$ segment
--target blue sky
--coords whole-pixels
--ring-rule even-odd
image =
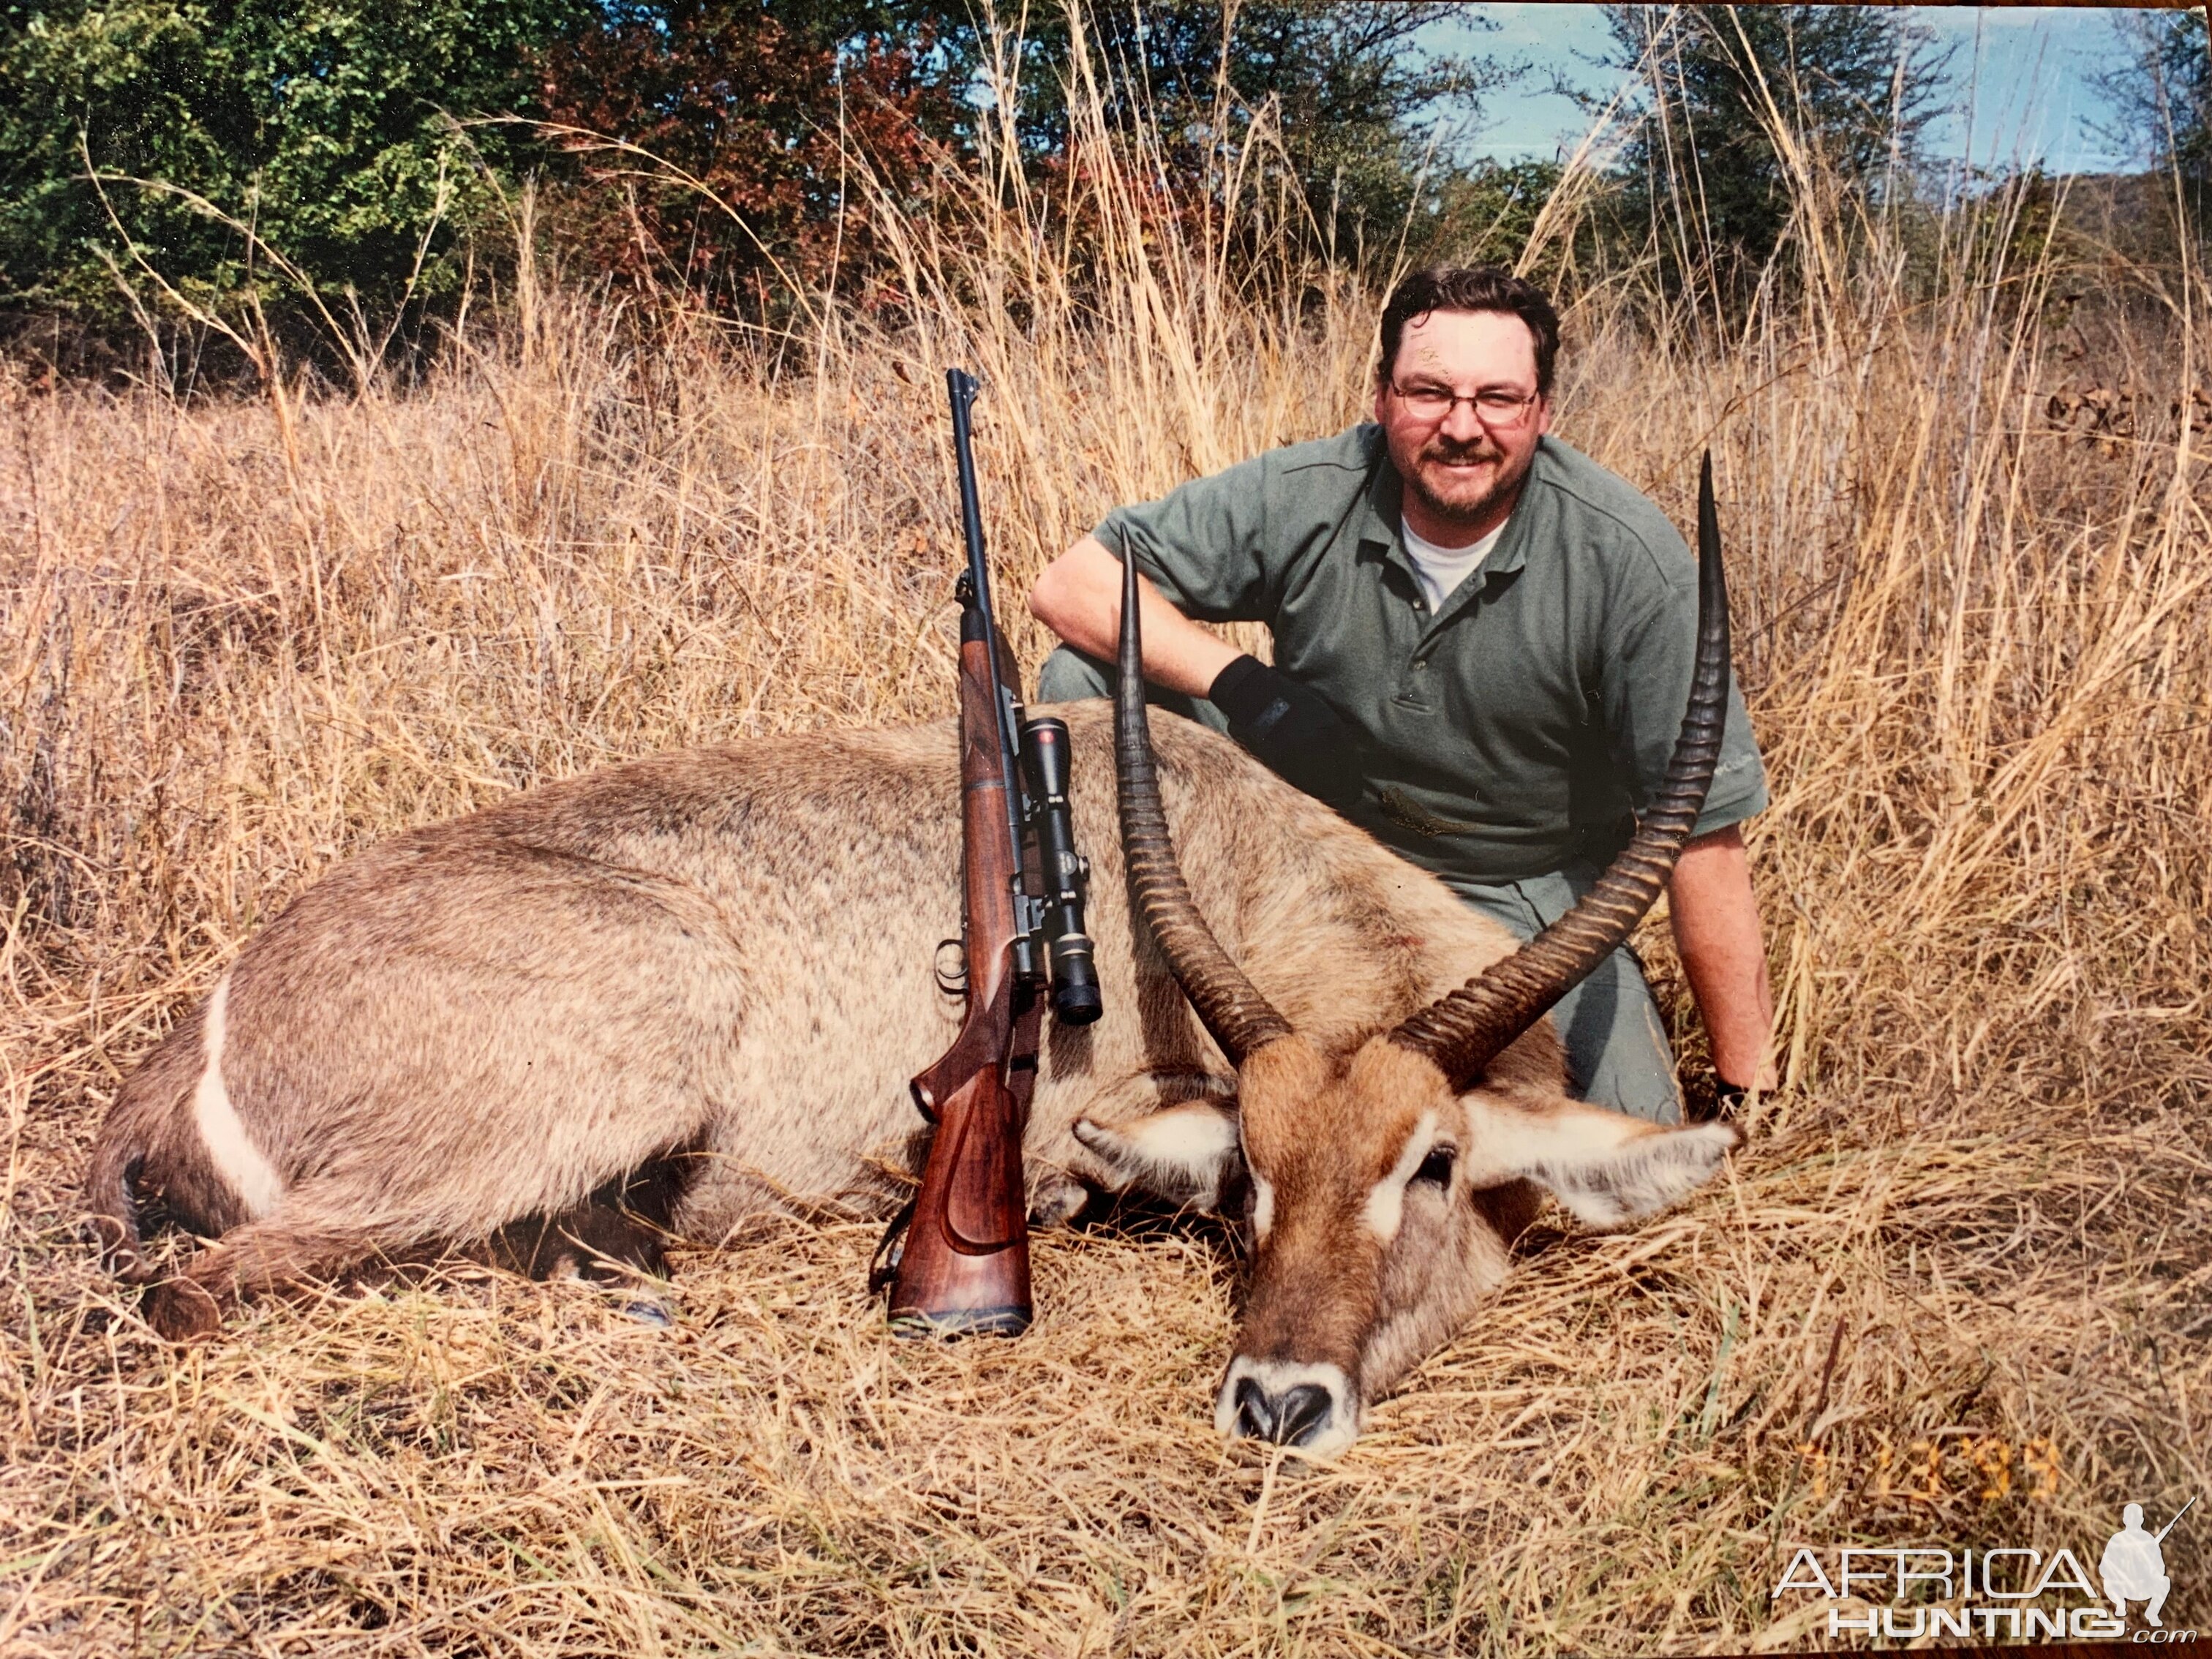
[[[2039,161],[2055,171],[2100,171],[2135,162],[2097,135],[2093,124],[2112,125],[2112,114],[2090,76],[2126,61],[2118,14],[2102,9],[2036,7],[1913,7],[1905,9],[1942,44],[1954,45],[1950,76],[1954,110],[1932,125],[1927,136],[1934,155],[1990,165]],[[1494,33],[1449,23],[1434,31],[1434,45],[1528,62],[1535,70],[1521,91],[1492,95],[1469,149],[1503,160],[1548,157],[1579,137],[1585,123],[1569,100],[1544,90],[1555,73],[1590,91],[1608,92],[1619,78],[1589,61],[1609,51],[1610,36],[1598,7],[1571,4],[1469,4],[1502,26]]]

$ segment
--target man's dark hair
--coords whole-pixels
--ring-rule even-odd
[[[1518,316],[1533,335],[1538,392],[1550,393],[1559,336],[1559,315],[1547,297],[1532,284],[1493,264],[1458,267],[1430,267],[1408,275],[1394,289],[1382,313],[1378,381],[1390,382],[1404,329],[1409,322],[1437,311],[1492,312]]]

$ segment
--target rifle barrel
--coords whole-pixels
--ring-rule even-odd
[[[952,420],[964,543],[972,600],[980,613],[988,658],[992,699],[1000,735],[1000,763],[1006,790],[1009,838],[1017,870],[1020,867],[1022,788],[1018,769],[1018,740],[1013,697],[1002,683],[1000,671],[999,635],[994,612],[975,469],[972,451],[970,410],[981,383],[956,366],[945,370]]]
[[[2162,1541],[2189,1509],[2197,1499],[2193,1495],[2191,1499],[2185,1504],[2155,1536],[2156,1541]]]

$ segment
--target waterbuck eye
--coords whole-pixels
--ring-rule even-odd
[[[1437,1146],[1429,1152],[1413,1177],[1414,1182],[1429,1182],[1441,1187],[1449,1186],[1455,1154],[1451,1147]]]

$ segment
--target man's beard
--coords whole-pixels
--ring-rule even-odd
[[[1478,526],[1502,502],[1510,501],[1519,488],[1533,460],[1533,452],[1516,465],[1508,453],[1485,437],[1466,445],[1455,443],[1438,436],[1425,443],[1416,453],[1413,468],[1401,470],[1405,483],[1432,516],[1444,523],[1471,527]],[[1487,486],[1473,494],[1457,493],[1448,498],[1437,495],[1421,465],[1431,460],[1448,463],[1492,461],[1500,464]]]

